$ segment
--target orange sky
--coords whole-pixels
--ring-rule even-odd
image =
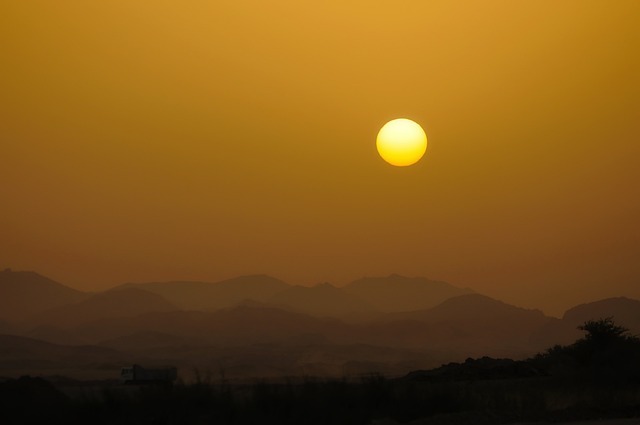
[[[522,306],[541,307],[553,315],[576,303],[617,294],[640,298],[640,25],[639,1],[338,1],[304,2],[291,0],[61,1],[4,1],[0,6],[0,147],[0,258],[7,268],[34,270],[81,289],[100,289],[126,281],[185,279],[216,280],[242,274],[266,273],[300,285],[328,281],[340,284],[359,277],[395,273],[446,280]],[[396,168],[381,161],[375,149],[375,134],[386,121],[401,116],[421,122],[430,140],[426,157],[414,167]]]

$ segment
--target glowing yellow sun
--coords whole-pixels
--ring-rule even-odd
[[[383,159],[394,166],[408,166],[413,164],[420,160],[426,151],[427,143],[427,137],[420,125],[408,119],[401,118],[390,121],[383,126],[378,133],[376,143],[378,152]]]

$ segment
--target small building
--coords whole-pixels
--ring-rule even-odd
[[[122,367],[120,377],[122,382],[126,384],[142,384],[165,383],[173,383],[177,378],[177,367],[168,367],[146,368],[136,364],[129,367]]]

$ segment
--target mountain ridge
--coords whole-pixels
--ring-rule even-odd
[[[247,299],[265,302],[268,298],[281,290],[285,289],[290,285],[279,279],[264,274],[240,276],[215,282],[189,281],[150,282],[136,283],[126,283],[113,288],[124,287],[133,287],[146,290],[162,296],[183,309],[190,310],[210,310],[230,307]]]
[[[474,292],[466,288],[460,288],[442,281],[436,281],[421,277],[406,277],[396,274],[392,274],[386,277],[368,277],[357,279],[342,287],[346,291],[357,296],[377,310],[383,312],[413,311],[433,307],[449,297]]]
[[[76,302],[88,297],[87,293],[71,288],[35,272],[29,271],[14,271],[10,269],[0,270],[0,320],[9,321],[20,321],[32,315],[57,307]]]

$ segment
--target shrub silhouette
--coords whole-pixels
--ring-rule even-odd
[[[555,346],[535,357],[533,361],[552,375],[586,379],[598,383],[607,383],[618,384],[634,382],[640,382],[640,338],[630,335],[627,328],[617,325],[611,316],[595,320],[588,320],[577,328],[585,332],[585,336],[568,346]]]
[[[598,345],[605,345],[616,341],[632,339],[635,338],[627,335],[629,330],[621,326],[615,324],[612,317],[608,317],[603,319],[586,321],[583,325],[578,326],[578,329],[585,331],[587,335],[581,340]]]

